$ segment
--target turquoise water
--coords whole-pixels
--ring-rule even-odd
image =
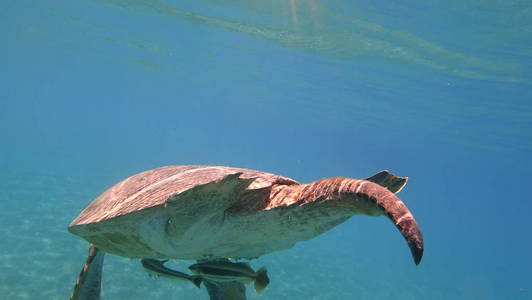
[[[0,247],[0,294],[2,299],[67,299],[86,256],[87,243],[68,233],[66,227],[90,201],[119,180],[141,171],[165,165],[192,164],[228,165],[272,172],[306,182],[329,176],[367,177],[384,168],[411,179],[399,196],[411,209],[423,231],[426,251],[421,265],[415,267],[402,237],[387,219],[357,216],[320,237],[252,261],[253,267],[268,266],[271,283],[260,297],[249,286],[248,299],[532,299],[532,200],[530,196],[532,135],[532,4],[528,1],[338,1],[292,0],[255,1],[223,0],[145,0],[3,1],[0,11]],[[183,282],[149,278],[137,261],[108,255],[104,269],[103,299],[207,299],[207,293]],[[175,261],[169,265],[183,271],[191,262]]]

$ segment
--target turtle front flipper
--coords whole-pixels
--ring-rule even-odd
[[[405,186],[408,181],[408,177],[400,177],[396,175],[391,173],[387,170],[384,170],[377,173],[372,176],[365,179],[366,180],[376,183],[386,188],[392,192],[396,194],[401,191],[401,189]]]
[[[92,244],[89,249],[89,254],[85,263],[77,279],[72,293],[69,300],[100,300],[101,286],[102,270],[105,252],[97,248]]]

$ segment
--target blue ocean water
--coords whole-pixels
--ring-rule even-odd
[[[272,172],[306,182],[333,176],[365,178],[385,168],[411,179],[399,196],[414,214],[425,236],[425,255],[420,266],[413,265],[407,245],[392,224],[383,217],[356,216],[329,232],[286,251],[269,254],[251,262],[254,267],[267,266],[272,282],[261,296],[248,287],[248,299],[532,299],[532,200],[530,196],[532,135],[532,4],[528,1],[335,1],[295,0],[249,1],[235,0],[128,0],[28,1],[3,0],[0,12],[0,299],[67,299],[86,256],[87,243],[68,233],[66,227],[88,203],[115,182],[141,171],[165,165],[194,164],[226,165]],[[105,263],[102,299],[207,299],[207,293],[183,282],[148,278],[138,261],[108,255]],[[170,262],[175,269],[185,269],[191,262]]]

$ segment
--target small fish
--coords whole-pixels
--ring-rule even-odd
[[[264,266],[256,272],[252,269],[248,263],[234,263],[226,261],[221,261],[219,262],[208,262],[191,265],[189,268],[193,273],[200,275],[206,280],[217,282],[237,281],[246,284],[254,281],[255,290],[260,294],[270,282],[268,277],[266,268]]]
[[[169,278],[174,279],[186,280],[191,282],[199,288],[202,281],[202,276],[197,276],[191,275],[170,269],[163,265],[169,260],[162,260],[162,261],[154,259],[142,259],[141,262],[142,266],[146,269],[147,272],[157,276],[165,277]]]

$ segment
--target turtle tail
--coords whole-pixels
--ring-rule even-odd
[[[255,289],[257,293],[261,293],[266,287],[269,284],[270,280],[267,274],[267,271],[266,267],[263,267],[257,271],[255,280],[254,285]]]

